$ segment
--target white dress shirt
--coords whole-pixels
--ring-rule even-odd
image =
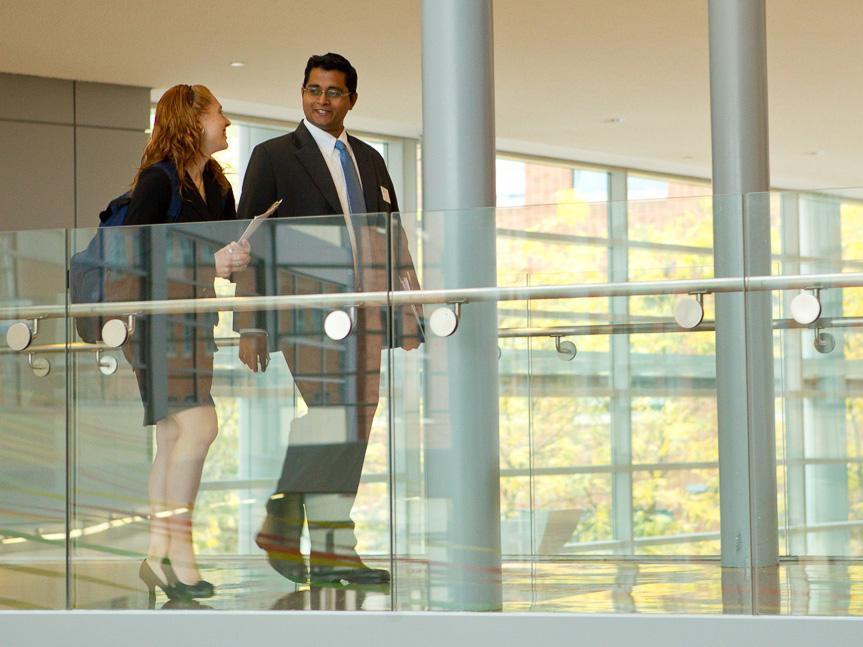
[[[356,160],[344,129],[338,138],[303,119],[303,122],[316,142],[327,165],[336,188],[340,204],[345,215],[350,213],[347,192],[347,185],[340,159],[340,155],[336,149],[337,139],[343,142],[352,161],[362,189],[362,182]]]
[[[336,142],[339,140],[343,142],[356,170],[361,189],[362,183],[354,154],[348,140],[345,128],[338,138],[312,124],[306,120],[302,120],[317,144],[329,170],[335,186],[344,217],[352,253],[355,281],[355,289],[359,290],[359,273],[356,235],[350,214],[346,180],[342,166],[339,153],[336,149]]]

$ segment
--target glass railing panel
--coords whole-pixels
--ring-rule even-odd
[[[532,505],[531,551],[515,557],[530,561],[572,552],[566,547],[578,543],[586,553],[595,553],[598,545],[607,545],[613,540],[612,495],[612,445],[610,441],[608,420],[612,414],[608,395],[610,338],[606,335],[593,335],[550,337],[546,334],[526,338],[529,350],[531,437],[531,488],[534,494]],[[583,327],[608,321],[608,299],[588,298],[584,299],[556,299],[528,301],[532,329]],[[537,272],[529,276],[530,285],[606,283],[610,274],[608,252],[604,249],[599,262],[587,265],[595,269],[585,275],[578,267],[569,272]],[[576,351],[576,358],[566,351]]]
[[[61,230],[0,233],[0,359],[0,483],[3,492],[0,507],[0,610],[61,609],[66,608],[66,391],[67,387],[66,320],[66,232]]]
[[[776,438],[776,467],[780,578],[796,591],[815,591],[813,596],[796,595],[796,604],[783,604],[780,609],[786,613],[844,615],[855,613],[849,587],[853,585],[853,560],[863,555],[863,508],[861,504],[859,406],[857,363],[861,343],[859,317],[863,310],[859,274],[863,265],[863,247],[860,233],[863,222],[862,194],[858,189],[829,192],[753,194],[746,196],[746,206],[754,215],[749,224],[761,234],[751,236],[756,244],[766,246],[764,227],[757,219],[770,217],[771,277],[778,282],[770,292]],[[747,295],[750,305],[759,295],[754,286]],[[765,272],[748,269],[752,277]]]
[[[245,222],[116,229],[102,235],[106,290],[85,319],[79,307],[69,325],[72,344],[55,350],[69,360],[71,605],[80,608],[148,607],[417,609],[586,611],[771,612],[785,608],[777,590],[818,573],[749,568],[764,541],[752,535],[773,512],[720,489],[720,481],[759,489],[752,460],[770,441],[746,397],[741,455],[721,458],[722,418],[741,411],[719,407],[715,320],[721,299],[742,294],[730,255],[759,246],[773,251],[751,276],[858,271],[856,203],[809,196],[765,196],[668,199],[667,235],[660,235],[662,206],[630,202],[354,217],[348,230],[343,217],[270,221],[252,237],[251,264],[226,280],[216,279],[213,253],[237,238]],[[853,557],[856,501],[853,378],[854,286],[821,287],[820,325],[792,325],[789,289],[773,290],[772,319],[775,364],[778,507],[783,556]],[[187,456],[179,473],[203,480],[193,502],[151,493],[159,433],[144,423],[210,405],[214,422],[198,469]],[[215,585],[215,597],[150,595],[138,572],[143,557],[180,528],[194,538],[185,560]],[[751,385],[758,361],[757,289],[752,287],[730,327],[744,331],[745,377]],[[131,337],[114,348],[99,329],[108,316],[129,327],[135,314]],[[701,302],[704,321],[688,330],[675,317],[679,304]],[[749,220],[715,242],[703,227],[709,221]],[[335,309],[348,329],[342,341],[325,336],[325,322]],[[95,230],[76,230],[69,239],[72,257],[91,245]],[[233,296],[305,296],[308,301],[232,302]],[[838,333],[843,362],[818,363]],[[268,371],[253,373],[237,356],[248,353]],[[828,512],[837,492],[845,495],[844,517]],[[551,286],[563,291],[538,296],[530,290]],[[700,595],[678,595],[683,580]],[[558,596],[596,586],[590,596]],[[812,353],[800,340],[811,333]]]
[[[416,351],[390,353],[395,376],[417,371],[419,380],[392,380],[396,388],[393,417],[395,572],[394,604],[398,610],[492,610],[500,608],[500,554],[502,541],[512,551],[530,550],[529,407],[524,341],[498,340],[497,329],[501,317],[511,326],[526,326],[528,318],[524,301],[506,303],[501,315],[494,301],[446,305],[451,299],[445,296],[436,302],[419,303],[417,312],[427,323],[424,344]],[[499,241],[514,256],[525,242],[507,231],[497,238],[495,209],[477,209],[458,212],[430,212],[402,215],[394,220],[408,235],[406,243],[394,234],[391,241],[395,313],[401,308],[396,297],[422,291],[494,287],[498,282],[523,288],[526,272],[514,264],[496,274],[496,245]],[[407,285],[400,277],[405,263],[405,246],[419,263],[418,286]],[[514,450],[506,477],[502,478],[500,447]],[[507,417],[506,430],[514,435],[504,439],[498,430],[498,418]],[[514,505],[510,519],[501,520],[501,506]],[[510,396],[499,415],[499,392]],[[451,337],[441,337],[432,330],[442,334],[456,325],[458,332]],[[503,220],[506,225],[517,222],[511,211]],[[517,379],[507,381],[507,370]]]
[[[687,298],[685,294],[651,295],[623,300],[619,308],[631,321],[649,325],[665,322],[673,324],[671,330],[619,336],[614,342],[619,348],[616,373],[619,384],[629,391],[614,396],[628,431],[631,466],[631,517],[622,517],[619,527],[632,533],[620,552],[691,559],[697,565],[700,558],[719,556],[719,481],[716,391],[715,335],[709,325],[703,330],[686,331],[673,323],[676,305]],[[630,201],[626,206],[628,225],[627,280],[634,281],[695,280],[714,278],[713,220],[715,205],[711,195],[672,199]],[[702,301],[704,322],[712,322],[715,317],[714,301],[708,297]]]
[[[579,324],[577,312],[592,305],[593,322],[620,326],[619,334],[603,332],[568,338],[577,344],[580,354],[571,362],[562,362],[552,354],[534,356],[534,373],[548,372],[554,366],[572,381],[570,403],[584,402],[570,424],[558,425],[548,416],[545,433],[559,436],[565,429],[583,451],[578,460],[562,460],[559,455],[544,465],[568,464],[571,471],[588,471],[594,482],[573,535],[565,544],[543,555],[655,555],[671,558],[718,554],[718,470],[716,448],[715,375],[712,332],[687,332],[674,325],[673,312],[680,295],[651,294],[643,296],[569,300],[570,325]],[[712,203],[709,197],[609,203],[607,282],[637,282],[713,278]],[[561,283],[581,283],[576,271],[555,280]],[[639,326],[669,325],[673,328],[639,333]],[[541,487],[543,461],[537,461],[537,489]],[[712,319],[712,304],[705,303],[705,319]],[[546,301],[536,301],[536,308],[546,308]],[[535,410],[542,401],[541,397],[534,399]],[[593,390],[593,403],[586,397]]]
[[[394,394],[394,465],[396,580],[394,605],[401,609],[491,609],[498,593],[504,610],[741,612],[751,608],[750,599],[733,577],[723,584],[720,533],[718,430],[713,299],[702,297],[704,322],[690,330],[677,323],[674,310],[680,301],[699,301],[687,292],[714,291],[713,212],[740,220],[740,201],[720,197],[638,202],[561,205],[400,215],[419,263],[422,290],[447,290],[446,294],[417,295],[432,329],[434,312],[458,307],[458,328],[450,337],[429,333],[420,352],[392,358],[395,370],[420,372],[414,397],[407,386]],[[490,457],[463,441],[469,432],[498,448],[499,486],[473,483],[471,477],[441,469],[435,462],[488,461]],[[460,394],[485,380],[496,380],[497,433],[484,428]],[[485,364],[484,347],[493,331],[462,328],[481,305],[479,299],[496,301],[497,375]],[[458,486],[491,509],[499,503],[499,531],[486,517],[466,531],[461,516],[471,512],[458,499]],[[531,297],[515,287],[591,286],[574,296]],[[475,271],[476,254],[487,255],[489,237],[494,236],[494,274]],[[643,292],[610,297],[607,285],[654,283]],[[484,367],[467,386],[459,382],[458,370],[473,360]],[[466,252],[457,243],[466,231],[480,250]],[[674,591],[684,579],[702,595],[677,595]],[[750,577],[745,556],[733,564],[742,579]],[[506,288],[468,293],[458,291],[463,287]],[[666,281],[695,281],[687,287],[667,287]],[[494,564],[499,538],[500,566]],[[734,288],[742,295],[742,279]],[[625,598],[638,604],[617,604]]]
[[[499,326],[502,343],[519,341],[524,365],[500,363],[500,383],[525,384],[530,427],[514,428],[505,416],[516,394],[501,389],[499,403],[501,414],[501,485],[502,549],[506,562],[530,561],[537,555],[557,554],[574,537],[588,544],[611,540],[611,522],[607,505],[611,490],[610,473],[595,472],[596,466],[610,463],[610,446],[607,435],[608,402],[591,383],[607,379],[608,339],[587,337],[564,339],[559,351],[555,339],[546,335],[529,336],[527,330],[607,322],[607,299],[550,299],[498,304]],[[608,203],[571,202],[573,203],[497,210],[498,285],[508,285],[507,276],[524,273],[523,284],[530,286],[609,282],[612,275],[613,230]],[[524,510],[509,493],[511,467],[518,446],[529,449],[530,477],[520,489],[531,497],[529,509]],[[513,306],[528,309],[527,325],[506,321],[501,315]],[[520,550],[514,551],[507,540],[513,526],[523,529]],[[580,360],[577,368],[566,360],[572,343],[576,344]],[[574,367],[581,390],[574,392],[570,383]],[[575,433],[571,420],[581,420],[584,433]]]
[[[105,300],[119,323],[128,323],[127,314],[136,312],[133,331],[118,349],[103,349],[96,364],[95,348],[77,355],[75,396],[71,404],[75,415],[76,479],[72,524],[81,533],[72,540],[74,606],[79,608],[388,609],[390,560],[387,373],[379,361],[389,341],[387,307],[387,224],[384,216],[352,216],[349,230],[344,216],[267,220],[250,238],[249,265],[225,278],[217,277],[215,253],[239,238],[247,221],[121,228],[109,231]],[[73,252],[85,250],[96,232],[77,229],[72,242]],[[328,314],[340,309],[334,324],[346,337],[334,340],[324,333]],[[366,291],[379,296],[368,304],[340,295]],[[200,578],[214,585],[188,588]],[[356,586],[342,593],[343,580]],[[170,571],[159,557],[170,557]]]

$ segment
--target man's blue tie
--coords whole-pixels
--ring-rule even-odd
[[[352,159],[343,141],[337,140],[335,146],[339,153],[340,161],[344,174],[346,182],[349,209],[351,214],[366,213],[366,207],[358,175]]]

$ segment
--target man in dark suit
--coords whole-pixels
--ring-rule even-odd
[[[271,566],[293,581],[368,583],[377,584],[389,582],[388,570],[368,568],[358,557],[350,512],[358,487],[367,444],[379,397],[381,350],[397,345],[409,350],[418,346],[422,338],[421,324],[415,310],[359,308],[355,318],[354,332],[345,340],[335,343],[323,336],[323,313],[297,310],[236,315],[237,326],[241,333],[240,359],[253,370],[265,370],[270,351],[282,351],[309,412],[293,421],[279,485],[267,505],[267,516],[256,543],[267,552]],[[419,289],[405,234],[395,217],[381,216],[398,211],[395,191],[382,156],[371,146],[344,131],[344,118],[357,102],[357,72],[344,57],[331,53],[310,58],[305,69],[302,97],[305,118],[294,132],[262,143],[254,149],[247,168],[238,212],[240,218],[250,218],[281,198],[276,217],[331,215],[319,224],[337,235],[314,240],[297,231],[275,239],[282,241],[268,281],[253,278],[254,271],[238,278],[238,294],[262,294],[262,283],[278,294]],[[311,542],[310,573],[300,552],[299,542],[304,520],[308,525]],[[342,269],[336,273],[314,269],[322,267]],[[299,258],[311,258],[315,262],[303,263]]]

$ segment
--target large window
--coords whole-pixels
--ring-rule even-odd
[[[501,339],[500,387],[503,544],[505,552],[685,555],[719,554],[718,462],[713,334],[690,333],[675,336],[647,334],[585,336],[578,339],[578,359],[563,365],[546,340]],[[706,181],[508,155],[497,158],[498,284],[510,285],[704,278],[713,276],[711,185]],[[861,344],[851,332],[840,338],[840,354],[826,358],[802,347],[799,333],[776,333],[785,358],[803,352],[804,364],[783,363],[783,380],[792,366],[819,397],[777,390],[781,524],[788,554],[860,554],[860,435],[857,431],[861,397],[854,371]],[[775,269],[787,272],[859,270],[860,202],[812,196],[774,199],[773,234]],[[671,297],[644,297],[615,302],[609,299],[542,301],[527,307],[503,303],[498,313],[501,328],[666,321],[674,306]],[[243,551],[252,548],[236,541],[238,523],[244,519],[242,489],[225,489],[228,481],[241,488],[248,471],[241,470],[243,443],[226,429],[205,475],[214,490],[202,499],[220,510],[220,521],[201,534],[211,552]],[[243,173],[254,145],[290,131],[294,125],[235,120],[229,131],[229,148],[218,155],[239,199]],[[403,182],[414,195],[398,195],[403,205],[421,203],[421,148],[414,142],[365,137],[393,166],[416,152],[417,176]],[[367,461],[365,479],[380,489],[387,466],[385,451]],[[541,535],[545,523],[567,529],[562,540],[542,542],[525,529],[531,527]],[[828,360],[832,382],[806,377]],[[231,420],[242,403],[220,401],[221,415]],[[834,302],[835,313],[860,311],[848,298]],[[821,410],[820,424],[805,430],[800,420]],[[507,357],[530,357],[528,361],[510,361]]]
[[[510,157],[498,157],[496,169],[497,207],[556,204],[580,202],[605,202],[608,198],[608,172],[602,169],[580,168],[565,164],[521,159]]]

